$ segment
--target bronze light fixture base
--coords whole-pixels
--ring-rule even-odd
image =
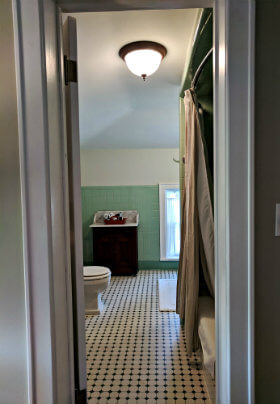
[[[134,41],[136,42],[129,43],[123,46],[119,51],[119,55],[125,62],[125,56],[129,53],[133,51],[145,49],[150,49],[156,51],[161,54],[163,60],[167,53],[167,49],[162,45],[156,42],[150,41]],[[146,81],[147,75],[142,73],[141,77],[142,77],[144,81]]]

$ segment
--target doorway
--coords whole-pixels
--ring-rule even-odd
[[[160,278],[175,279],[179,255],[179,215],[170,211],[173,206],[179,208],[179,154],[179,114],[178,99],[187,73],[198,24],[205,29],[205,24],[211,13],[201,19],[202,10],[137,11],[73,14],[69,16],[77,21],[77,38],[80,136],[81,148],[84,263],[88,268],[94,265],[108,266],[112,273],[111,286],[104,292],[105,310],[98,317],[86,316],[88,376],[88,398],[98,402],[103,399],[114,400],[132,399],[149,400],[192,400],[209,399],[205,382],[206,372],[203,368],[199,352],[192,357],[186,355],[183,330],[180,326],[179,316],[173,312],[159,312],[158,291],[158,282]],[[138,271],[137,279],[113,276],[119,275],[109,257],[114,248],[109,241],[110,235],[92,223],[100,212],[121,210],[125,214],[128,209],[137,210],[139,215],[138,238]],[[123,45],[140,37],[144,30],[147,38],[159,40],[166,46],[168,54],[164,59],[158,71],[144,81],[130,73],[117,53]],[[101,230],[107,252],[103,255],[96,248]],[[142,314],[140,305],[142,301],[147,302]],[[177,219],[171,224],[164,217]],[[194,72],[200,63],[196,59],[196,65],[192,65]],[[208,77],[212,82],[212,69]],[[142,324],[141,331],[136,324]],[[212,36],[209,41],[212,48]]]
[[[252,119],[252,106],[248,102],[248,93],[244,94],[244,88],[248,89],[248,83],[252,83],[251,59],[249,59],[253,35],[252,7],[239,3],[238,7],[242,8],[245,23],[240,30],[240,23],[230,4],[223,8],[224,4],[217,3],[215,19],[216,41],[215,64],[216,92],[216,108],[217,114],[215,122],[215,138],[217,189],[216,231],[217,239],[216,263],[219,275],[217,284],[218,300],[221,304],[216,306],[218,322],[217,328],[218,348],[217,374],[218,386],[218,401],[229,402],[232,395],[243,402],[250,400],[252,389],[252,374],[253,368],[243,361],[239,357],[247,358],[252,348],[252,316],[247,314],[252,312],[252,304],[250,288],[250,264],[248,260],[252,247],[250,240],[252,218],[250,209],[252,174],[250,168],[251,132],[247,125]],[[45,77],[44,64],[41,59],[45,55],[40,53],[41,45],[41,38],[46,36],[48,25],[30,24],[30,18],[37,12],[41,17],[41,22],[45,20],[47,10],[49,14],[56,11],[54,5],[50,2],[38,9],[38,5],[30,4],[31,9],[22,10],[19,5],[18,10],[20,29],[24,34],[19,44],[25,45],[30,34],[36,45],[31,56],[24,48],[20,63],[25,67],[22,79],[25,85],[22,89],[26,106],[30,106],[28,94],[32,94],[29,84],[36,84],[42,90],[43,98],[47,97],[45,84],[41,79]],[[28,164],[31,164],[33,156],[37,162],[40,155],[45,162],[46,154],[44,149],[45,141],[37,147],[36,156],[32,152],[32,139],[38,139],[38,130],[43,139],[49,135],[45,125],[46,119],[46,103],[42,101],[34,106],[36,111],[25,108],[24,114],[25,123],[29,125],[29,136],[25,138],[25,152],[21,154],[24,161],[28,150]],[[228,164],[231,153],[235,153],[239,150],[239,167],[248,181],[239,189],[240,185],[236,179],[233,167]],[[230,298],[243,295],[243,299],[238,299],[238,316],[230,317],[232,302],[226,298],[226,292],[231,289]],[[240,57],[240,46],[235,59],[236,50],[229,38],[235,38],[243,46],[244,58]],[[234,210],[235,204],[231,199],[237,192],[240,196],[239,203],[244,209],[238,209],[238,216]],[[64,11],[79,11],[78,6],[71,2],[63,2]],[[241,384],[229,383],[236,373],[235,369],[244,376]],[[36,235],[35,217],[39,210],[33,210],[34,222],[28,223]],[[40,332],[38,317],[32,317],[32,326]],[[235,335],[232,330],[243,329],[247,337]],[[238,247],[238,266],[234,260],[233,250]],[[232,236],[240,234],[239,242],[234,247]],[[248,239],[244,243],[244,223],[248,223],[246,235]],[[41,249],[31,248],[32,256],[40,253]],[[40,369],[39,363],[34,361],[34,374]],[[29,194],[29,203],[33,200],[36,205],[36,195]],[[237,83],[241,84],[240,92],[232,87]],[[46,373],[45,381],[52,380],[51,374]],[[40,208],[44,217],[44,210],[49,208],[43,204]],[[229,319],[239,325],[229,327]],[[34,177],[26,177],[28,184],[32,183]],[[38,293],[32,296],[34,305],[38,297]],[[228,228],[229,220],[231,224],[230,233],[224,230]],[[31,265],[30,273],[35,275],[35,269]],[[37,127],[31,126],[36,116]],[[238,68],[234,68],[234,59],[238,61]],[[236,120],[228,120],[228,116],[235,116]],[[224,344],[219,336],[225,335]],[[33,75],[34,69],[41,73]],[[228,65],[232,66],[231,70],[225,69]],[[42,181],[42,187],[49,183]],[[225,86],[225,76],[229,85]],[[47,290],[42,289],[42,293],[46,294]],[[236,357],[232,352],[239,352]],[[239,68],[243,62],[243,70]],[[238,26],[238,32],[233,28]],[[40,284],[36,290],[40,291]],[[228,276],[234,273],[233,278]],[[247,271],[240,270],[245,267]],[[244,100],[243,105],[239,100]],[[231,145],[228,150],[229,140]],[[35,355],[36,360],[40,357]]]

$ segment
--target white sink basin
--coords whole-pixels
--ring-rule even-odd
[[[135,210],[130,210],[128,211],[99,211],[95,213],[93,224],[89,226],[91,227],[137,227],[139,223],[139,213]],[[125,224],[119,224],[113,225],[109,224],[109,225],[104,223],[104,214],[109,213],[111,212],[116,214],[122,212],[124,218],[128,218]]]

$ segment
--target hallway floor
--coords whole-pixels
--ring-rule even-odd
[[[205,382],[205,374],[201,367],[201,360],[199,354],[194,354],[192,358],[186,356],[184,336],[177,313],[171,312],[159,312],[158,305],[158,278],[176,278],[176,271],[168,270],[158,271],[139,271],[137,277],[112,277],[110,287],[104,292],[103,299],[105,306],[104,311],[98,316],[86,316],[87,370],[89,404],[138,403],[186,403],[207,404],[211,403]]]

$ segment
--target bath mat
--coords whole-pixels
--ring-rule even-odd
[[[158,280],[159,284],[159,310],[162,311],[176,311],[176,293],[177,279],[160,279]]]

